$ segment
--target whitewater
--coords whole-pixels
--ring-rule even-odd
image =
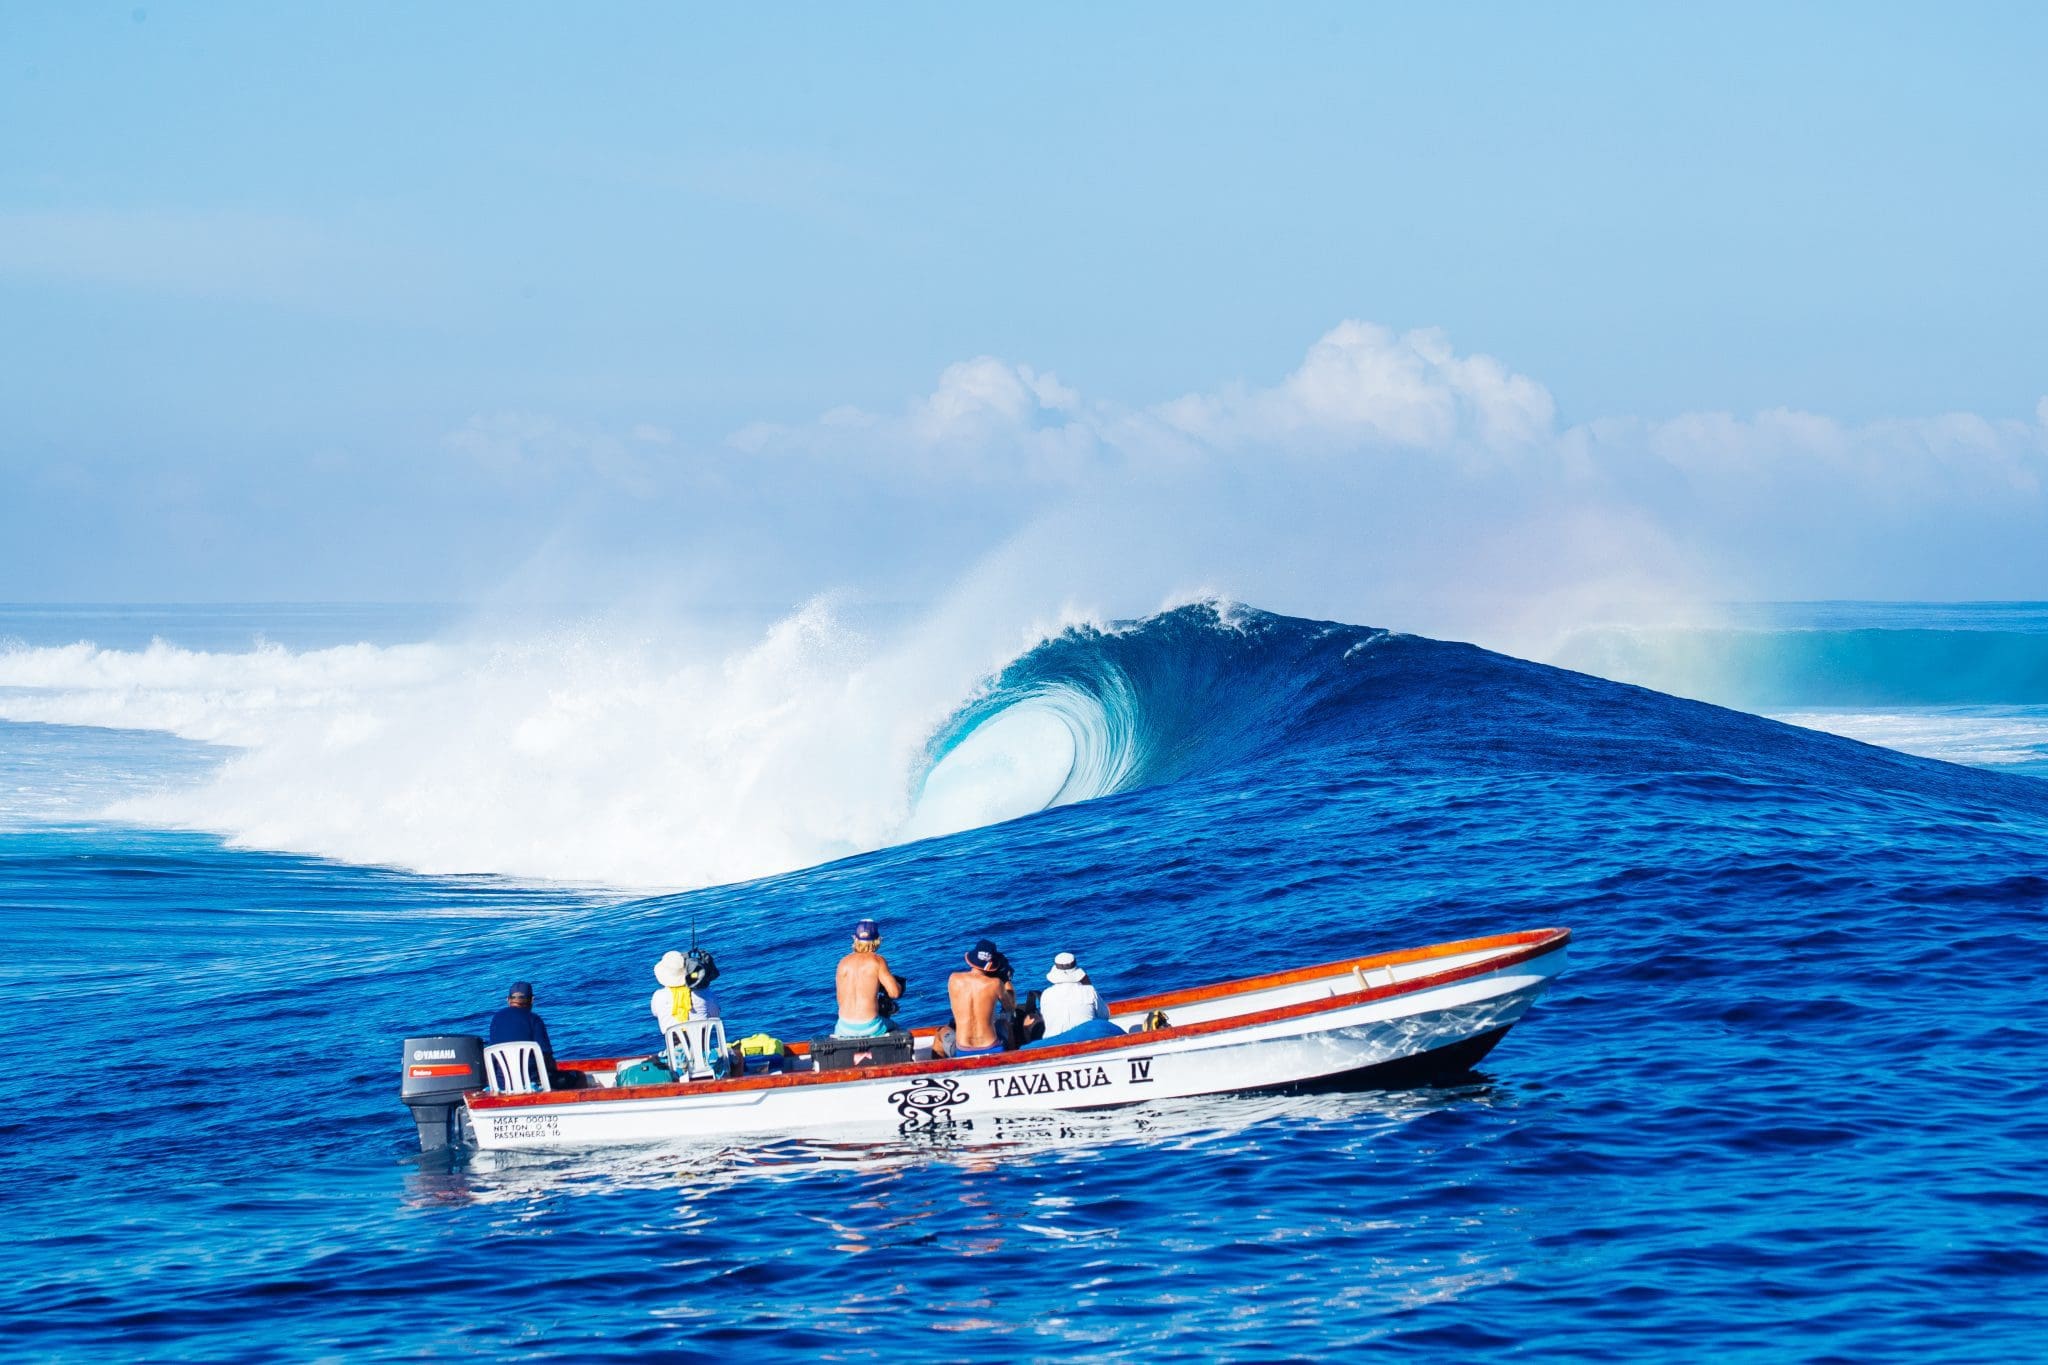
[[[18,1035],[0,1177],[15,1192],[0,1287],[12,1348],[27,1358],[257,1359],[485,1351],[510,1358],[624,1358],[677,1347],[758,1357],[1182,1360],[1344,1355],[1380,1345],[1423,1359],[2014,1359],[2042,1350],[2048,1204],[2030,1182],[2047,1138],[2035,975],[2048,957],[2048,785],[2035,772],[2048,610],[1931,605],[1771,607],[1684,631],[1626,623],[1568,634],[1548,664],[1409,633],[1197,600],[1146,617],[870,612],[822,599],[784,618],[677,625],[598,611],[507,623],[456,611],[301,608],[0,609],[0,979]],[[504,1158],[420,1156],[394,1090],[400,1037],[479,1028],[511,978],[529,979],[563,1051],[607,1055],[643,1046],[651,963],[698,932],[719,955],[727,1020],[802,1038],[828,1022],[831,965],[857,918],[880,918],[916,1024],[944,1014],[943,975],[977,936],[997,937],[1028,979],[1064,949],[1118,996],[1474,934],[1558,924],[1575,930],[1572,971],[1477,1073],[1429,1091],[1203,1102],[1002,1137]]]
[[[933,773],[932,737],[1011,651],[913,625],[883,642],[820,599],[740,647],[592,615],[521,633],[494,632],[419,643],[292,648],[270,640],[229,651],[189,648],[159,637],[136,649],[86,642],[0,647],[0,720],[76,730],[148,732],[183,740],[182,763],[153,783],[113,782],[90,812],[125,823],[216,832],[236,845],[304,852],[431,873],[492,873],[619,886],[696,887],[810,865],[907,838],[941,834],[1115,789],[1118,773],[1087,774],[1108,717],[1087,697],[1042,697],[1013,709]],[[51,813],[52,790],[16,782],[0,819],[32,820]],[[85,798],[75,785],[61,793],[66,810]]]

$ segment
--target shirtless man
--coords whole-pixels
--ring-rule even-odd
[[[1015,1008],[1013,987],[1002,970],[1003,956],[992,942],[983,938],[966,955],[966,969],[949,976],[948,991],[954,1019],[951,1054],[958,1058],[1001,1052],[1005,1042],[997,1033],[995,1019],[999,1006],[1013,1012]]]
[[[863,919],[855,927],[851,951],[839,961],[836,971],[838,1018],[833,1035],[842,1038],[866,1038],[880,1036],[890,1031],[889,1022],[877,1012],[877,990],[884,991],[891,1000],[900,998],[903,987],[880,952],[881,936],[875,920]]]

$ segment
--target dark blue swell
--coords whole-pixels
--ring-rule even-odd
[[[24,1356],[281,1357],[458,1351],[498,1356],[1182,1360],[1346,1357],[1377,1345],[1415,1359],[2038,1359],[2048,1290],[2048,1108],[2040,979],[2048,963],[2048,783],[1928,762],[1454,644],[1197,606],[1116,632],[1073,632],[1019,660],[935,745],[1052,688],[1123,716],[1132,763],[1116,795],[752,884],[633,902],[389,874],[223,849],[205,839],[89,830],[0,837],[18,1054],[0,1176],[15,1191],[0,1308]],[[478,1025],[510,977],[535,978],[556,1039],[570,1052],[642,1047],[650,964],[698,923],[725,968],[721,1004],[736,1027],[805,1035],[830,1017],[830,970],[854,918],[877,916],[920,1022],[943,1011],[942,977],[976,936],[993,934],[1029,972],[1069,948],[1117,995],[1507,928],[1571,925],[1573,969],[1466,1084],[1415,1094],[1194,1102],[1131,1121],[1082,1118],[924,1143],[800,1143],[438,1163],[417,1157],[393,1092],[400,1034]]]

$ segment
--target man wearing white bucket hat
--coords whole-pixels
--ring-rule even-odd
[[[1108,1007],[1072,952],[1060,952],[1046,978],[1050,984],[1039,996],[1039,1007],[1045,1023],[1045,1042],[1094,1021],[1108,1021]]]
[[[694,949],[689,954],[671,950],[657,962],[653,971],[661,987],[651,997],[650,1008],[663,1032],[678,1022],[719,1018],[718,1006],[705,991],[719,972],[709,952]]]

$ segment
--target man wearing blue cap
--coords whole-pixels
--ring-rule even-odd
[[[551,1080],[559,1075],[545,1022],[533,1009],[533,989],[528,981],[515,981],[508,990],[507,1005],[496,1012],[489,1022],[488,1043],[492,1045],[515,1042],[535,1042],[539,1046]]]
[[[1006,958],[991,940],[981,939],[965,954],[965,969],[949,976],[948,989],[954,1020],[950,1049],[950,1055],[961,1058],[1002,1052],[1005,1040],[997,1025],[998,1014],[1015,1011],[1014,989]]]
[[[881,933],[873,919],[861,919],[854,928],[852,950],[839,961],[835,975],[838,1012],[834,1035],[841,1038],[874,1038],[890,1032],[890,1023],[879,1008],[878,998],[899,999],[903,989],[902,981],[892,972],[881,952]]]

